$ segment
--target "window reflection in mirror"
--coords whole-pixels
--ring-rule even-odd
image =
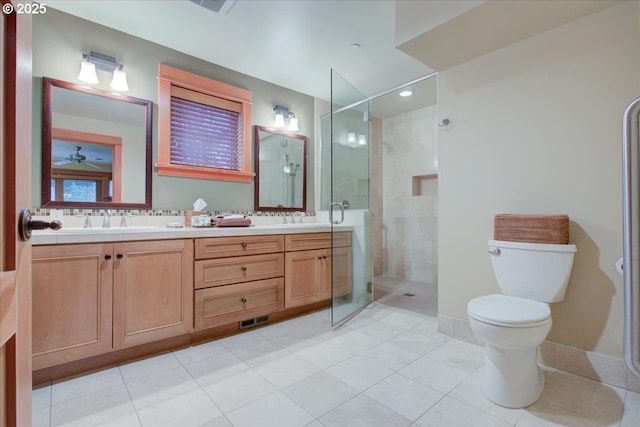
[[[53,134],[51,164],[52,178],[51,201],[101,202],[121,202],[121,138],[102,136],[105,140],[109,139],[113,140],[113,144],[101,144],[89,135],[83,135],[75,132],[58,129],[54,129]],[[70,135],[78,134],[74,137]]]
[[[255,126],[255,153],[256,159],[255,170],[256,174],[255,189],[255,210],[290,211],[306,211],[306,136],[278,131],[260,126]]]
[[[151,138],[152,105],[151,101],[111,93],[49,78],[43,78],[42,207],[100,207],[123,208],[151,208]]]

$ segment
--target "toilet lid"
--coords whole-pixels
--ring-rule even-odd
[[[468,302],[467,311],[470,316],[480,321],[493,324],[500,324],[518,326],[522,327],[528,324],[542,322],[550,318],[550,310],[548,305],[542,302],[498,294],[494,294],[476,298]]]

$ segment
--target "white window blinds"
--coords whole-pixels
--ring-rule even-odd
[[[171,115],[170,158],[172,164],[186,165],[229,170],[242,170],[242,125],[241,104],[236,102],[171,85]]]

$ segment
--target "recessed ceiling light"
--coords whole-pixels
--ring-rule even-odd
[[[406,90],[399,93],[399,95],[403,97],[407,97],[412,95],[412,91],[408,90]]]

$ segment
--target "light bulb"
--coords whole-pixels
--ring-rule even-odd
[[[126,77],[126,73],[119,69],[115,69],[113,73],[113,78],[111,83],[111,87],[116,90],[121,91],[127,91],[129,90]]]
[[[83,82],[91,84],[97,84],[98,82],[95,66],[93,63],[84,60],[81,64],[81,70],[78,79]]]
[[[358,138],[358,144],[361,146],[363,146],[367,144],[366,137],[364,134],[360,134]]]
[[[276,113],[275,118],[274,127],[277,128],[282,128],[285,126],[284,122],[284,118],[282,113]]]
[[[294,132],[300,131],[299,130],[298,123],[298,119],[294,116],[290,118],[290,121],[288,130]]]
[[[350,143],[355,143],[356,141],[356,133],[354,132],[348,132],[347,138],[347,142]]]

